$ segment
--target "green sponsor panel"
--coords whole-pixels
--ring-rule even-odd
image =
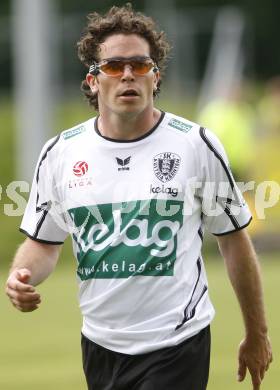
[[[179,130],[187,133],[193,126],[185,123],[174,118],[173,118],[169,121],[168,125]]]
[[[175,200],[159,200],[153,199],[113,204],[106,204],[76,208],[68,210],[74,225],[73,239],[77,250],[78,266],[77,273],[82,280],[97,278],[126,278],[130,276],[172,276],[174,272],[174,264],[176,259],[177,241],[177,234],[183,222],[183,202]]]

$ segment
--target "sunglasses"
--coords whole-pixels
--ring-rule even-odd
[[[126,65],[129,65],[132,71],[135,75],[144,76],[152,70],[156,73],[159,69],[154,62],[150,57],[132,57],[130,58],[117,58],[105,59],[98,63],[91,65],[89,69],[89,73],[96,75],[101,73],[107,76],[116,77],[122,76],[124,72]]]

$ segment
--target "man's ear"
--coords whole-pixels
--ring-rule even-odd
[[[98,92],[98,85],[97,81],[96,76],[95,76],[90,73],[89,72],[86,76],[86,80],[90,88],[94,95],[95,94]]]
[[[155,92],[157,90],[157,86],[160,79],[160,72],[158,71],[154,73],[154,86],[153,88]]]

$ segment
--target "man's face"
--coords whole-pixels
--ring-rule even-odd
[[[96,76],[89,74],[87,76],[87,80],[93,92],[98,94],[99,111],[101,115],[112,113],[120,115],[136,115],[142,112],[146,109],[153,107],[153,91],[156,90],[159,77],[159,72],[150,71],[146,74],[141,76],[134,73],[129,64],[127,64],[122,75],[115,77],[110,76],[100,73]],[[150,57],[150,50],[148,42],[143,38],[135,34],[128,35],[120,34],[116,34],[107,38],[100,46],[99,62],[105,59],[120,57],[124,58],[137,57]]]

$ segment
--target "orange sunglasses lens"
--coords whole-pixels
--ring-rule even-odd
[[[153,67],[154,69],[154,63],[151,61],[138,61],[134,60],[128,61],[115,60],[111,60],[103,64],[99,67],[102,72],[110,76],[119,76],[123,74],[126,65],[129,65],[134,73],[138,75],[144,75],[148,73]]]

